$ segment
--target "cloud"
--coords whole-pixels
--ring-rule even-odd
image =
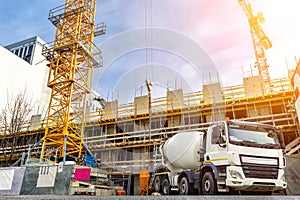
[[[138,66],[150,65],[152,63],[164,66],[180,75],[172,77],[166,70],[159,71],[155,71],[150,75],[151,70],[149,70],[149,76],[145,75],[147,71],[146,69],[143,74],[136,74],[137,78],[141,78],[144,80],[149,77],[154,81],[161,81],[161,79],[157,79],[161,73],[164,77],[164,80],[158,84],[166,85],[165,81],[182,80],[188,83],[190,92],[200,89],[201,80],[208,80],[212,77],[217,75],[214,64],[205,50],[194,41],[184,35],[175,31],[161,28],[145,29],[144,28],[123,32],[114,36],[100,44],[103,50],[104,61],[104,67],[95,71],[94,85],[94,89],[112,87],[127,73]],[[147,50],[147,43],[145,40],[145,33],[149,33],[148,32],[152,34],[152,41],[148,44],[150,49]],[[195,79],[184,76],[185,75],[190,76],[193,72]],[[189,72],[185,71],[184,66],[189,66]],[[193,80],[198,79],[198,87]],[[132,82],[133,79],[128,79],[128,82]],[[148,59],[145,57],[148,51]]]
[[[224,85],[229,84],[240,83],[242,79],[241,72],[241,65],[248,66],[255,60],[248,21],[237,1],[227,0],[176,0],[152,1],[152,14],[150,14],[149,1],[146,8],[145,1],[135,0],[126,1],[120,0],[103,0],[97,1],[96,22],[107,22],[107,34],[96,38],[95,42],[102,49],[105,61],[110,60],[110,54],[125,48],[139,39],[134,37],[110,42],[110,46],[104,46],[113,37],[124,32],[140,28],[145,29],[145,9],[147,13],[146,25],[150,27],[151,17],[153,27],[174,31],[188,38],[200,47],[207,55],[219,73]],[[298,48],[300,44],[298,37],[300,33],[300,27],[295,25],[300,16],[298,9],[300,4],[299,0],[278,1],[268,0],[263,1],[253,0],[251,4],[255,13],[263,11],[266,21],[262,26],[273,43],[272,49],[266,50],[267,59],[270,65],[270,74],[282,74],[285,66],[285,57],[299,56]],[[53,41],[55,34],[55,28],[47,19],[49,10],[64,3],[64,0],[55,1],[51,0],[30,0],[26,1],[13,0],[2,2],[0,9],[0,32],[0,43],[6,45],[38,34],[44,41]],[[120,77],[136,66],[143,65],[135,53],[125,59],[119,59],[124,63],[116,62],[117,66],[108,71],[109,75],[103,77],[103,81],[97,87],[104,91],[110,90],[115,77]],[[194,66],[189,63],[155,52],[156,64],[171,66],[179,73],[192,80]],[[169,47],[177,45],[184,52],[188,52],[189,58],[197,59],[197,52],[184,45],[184,41],[174,40]],[[143,34],[140,39],[146,39]],[[235,78],[228,78],[234,74]]]

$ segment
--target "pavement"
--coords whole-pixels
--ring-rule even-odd
[[[222,195],[214,196],[85,196],[77,195],[79,196],[73,195],[75,196],[53,195],[21,195],[19,196],[0,196],[0,200],[65,200],[63,199],[70,200],[83,200],[87,199],[88,200],[92,199],[119,200],[173,200],[197,200],[201,199],[206,200],[210,199],[219,200],[236,200],[240,199],[253,200],[280,200],[282,199],[287,200],[291,200],[300,199],[300,196],[220,196]]]

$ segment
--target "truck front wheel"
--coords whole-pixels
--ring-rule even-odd
[[[213,176],[212,172],[208,172],[210,171],[206,172],[205,172],[202,178],[203,179],[198,182],[202,184],[199,187],[200,190],[199,193],[205,195],[213,195],[217,193],[217,188],[216,183]]]

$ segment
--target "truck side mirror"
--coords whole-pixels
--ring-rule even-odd
[[[221,134],[218,139],[217,144],[219,144],[220,147],[225,148],[226,146],[226,142]]]
[[[277,132],[277,136],[279,140],[280,145],[282,149],[285,149],[286,146],[284,141],[284,137],[282,131],[281,130]]]

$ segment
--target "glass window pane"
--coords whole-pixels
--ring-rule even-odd
[[[27,54],[31,56],[33,49],[33,45],[30,45],[28,51],[28,53]]]
[[[20,49],[19,57],[22,57],[23,53],[23,48]]]
[[[27,54],[27,51],[28,47],[26,46],[24,50],[24,53],[23,58],[26,58]]]

